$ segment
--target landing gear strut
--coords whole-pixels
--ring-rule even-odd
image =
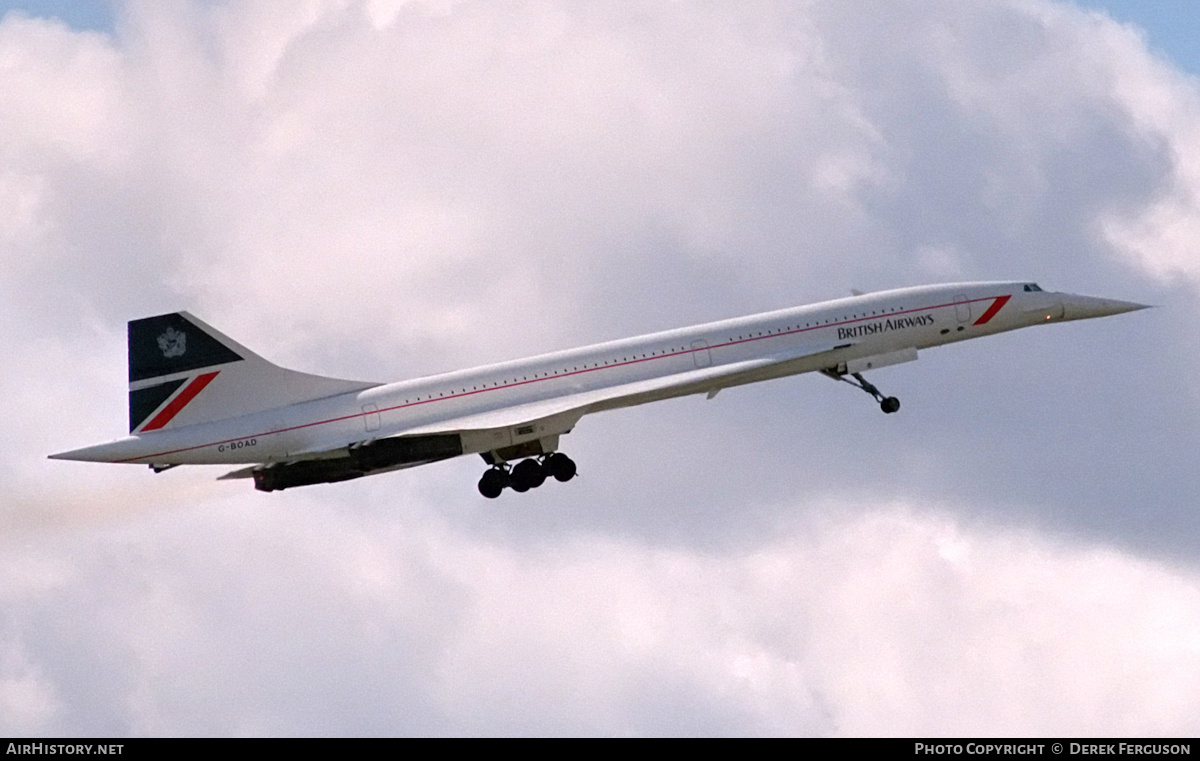
[[[827,369],[820,372],[835,380],[842,381],[862,390],[872,396],[880,405],[881,410],[885,413],[890,414],[900,410],[900,401],[894,396],[885,397],[876,386],[865,379],[861,373],[855,372],[850,374],[855,380],[848,379],[845,374],[839,373],[835,370]]]
[[[540,458],[531,458],[523,460],[510,468],[507,464],[498,464],[485,471],[478,484],[479,493],[489,499],[497,498],[506,487],[520,493],[539,487],[550,477],[560,482],[567,482],[577,475],[577,465],[567,456],[558,451]]]

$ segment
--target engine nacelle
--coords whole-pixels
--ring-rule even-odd
[[[437,434],[424,436],[384,438],[351,449],[348,456],[329,459],[314,459],[270,466],[255,470],[253,476],[256,489],[269,492],[299,486],[345,481],[379,472],[433,462],[463,454],[461,437],[457,434]]]

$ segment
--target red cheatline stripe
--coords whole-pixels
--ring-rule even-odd
[[[982,325],[990,321],[1010,299],[1011,295],[1004,295],[997,298],[978,320],[973,324],[977,326]]]
[[[708,350],[795,335],[851,324],[933,310],[996,299],[992,306],[975,324],[980,324],[992,318],[1011,297],[987,297],[942,303],[890,313],[824,323],[819,322],[812,326],[738,340],[733,340],[710,345]],[[462,393],[455,393],[442,397],[432,397],[419,401],[396,405],[378,410],[380,413],[459,399],[466,396],[509,390],[516,387],[562,379],[571,376],[601,372],[635,364],[673,358],[703,350],[698,348],[660,354],[625,362],[617,362],[561,375],[541,377],[503,386],[487,387]],[[156,458],[200,449],[239,440],[248,436],[208,442],[126,459],[117,462],[149,462]],[[365,413],[355,413],[301,424],[269,431],[264,431],[250,435],[261,437],[316,427],[361,417]],[[138,432],[151,430],[149,426]],[[169,417],[161,425],[169,421]]]
[[[203,374],[198,376],[185,386],[181,392],[157,415],[143,428],[142,432],[160,429],[168,423],[189,403],[218,375],[220,371]]]

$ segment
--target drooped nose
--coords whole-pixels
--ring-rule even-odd
[[[1107,316],[1149,308],[1149,305],[1117,300],[1076,295],[1064,293],[1060,295],[1063,311],[1063,320],[1076,320]]]

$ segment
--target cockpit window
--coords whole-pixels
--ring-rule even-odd
[[[1030,284],[1024,284],[1024,292],[1041,292],[1042,290],[1036,283],[1032,283]]]

